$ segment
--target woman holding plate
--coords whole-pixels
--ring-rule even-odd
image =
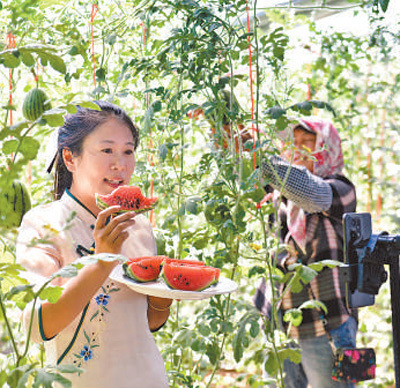
[[[77,113],[67,115],[58,135],[58,150],[55,160],[55,201],[49,204],[36,207],[26,214],[20,229],[17,244],[17,261],[27,269],[37,284],[45,281],[61,268],[90,253],[103,253],[120,254],[127,257],[151,256],[156,254],[156,245],[151,225],[146,217],[130,212],[113,216],[119,209],[117,205],[102,211],[96,206],[95,193],[106,195],[121,185],[128,185],[135,168],[135,152],[139,143],[138,131],[129,116],[120,108],[112,104],[98,101],[99,110],[78,107]],[[169,387],[163,360],[151,333],[163,326],[169,316],[169,310],[172,300],[137,293],[125,285],[111,280],[110,275],[119,262],[115,261],[98,260],[80,270],[77,276],[67,280],[56,277],[53,283],[62,287],[62,295],[55,304],[44,301],[33,310],[32,340],[45,343],[47,363],[53,365],[72,364],[82,368],[82,372],[65,376],[71,381],[74,388],[133,388],[158,388]],[[33,305],[28,305],[24,312],[24,324],[28,331]],[[112,362],[112,358],[118,358],[118,362]]]

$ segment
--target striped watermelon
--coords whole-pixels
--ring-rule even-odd
[[[23,215],[31,208],[31,202],[29,194],[27,189],[22,182],[18,181],[14,181],[10,187],[2,194],[3,199],[5,199],[7,205],[2,209],[0,209],[0,223],[2,227],[9,228],[14,228],[20,226],[22,219]]]
[[[51,104],[48,100],[46,93],[42,90],[38,88],[34,88],[29,91],[24,100],[22,110],[23,116],[28,120],[33,121],[37,119],[42,115],[44,111],[51,109]]]
[[[145,197],[141,192],[140,188],[136,186],[121,186],[113,190],[112,194],[105,195],[101,195],[96,193],[96,202],[98,207],[102,210],[106,209],[108,207],[118,205],[122,207],[119,213],[130,211],[134,211],[138,214],[152,209],[157,205],[158,199],[157,197],[149,198]]]

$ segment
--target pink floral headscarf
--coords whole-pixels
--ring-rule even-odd
[[[316,146],[313,155],[317,159],[314,163],[314,174],[322,178],[335,174],[341,174],[344,164],[340,138],[338,132],[334,126],[328,121],[312,117],[308,118],[299,119],[300,126],[316,134]],[[299,248],[305,253],[306,235],[306,218],[304,210],[291,201],[287,201],[286,209],[287,215],[287,221],[289,232],[286,241],[288,244],[290,235],[295,240]],[[298,124],[293,127],[296,128]]]
[[[313,154],[317,160],[314,164],[314,174],[320,177],[324,178],[330,175],[337,174],[341,174],[344,164],[340,137],[336,128],[328,121],[313,117],[308,117],[299,120],[299,124],[306,129],[316,134],[316,152]]]

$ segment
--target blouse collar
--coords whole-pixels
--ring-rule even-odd
[[[76,212],[77,216],[87,223],[92,224],[96,221],[96,217],[92,211],[87,208],[89,207],[87,207],[67,189],[66,189],[64,194],[62,195],[61,200],[62,201],[69,207],[74,211]]]

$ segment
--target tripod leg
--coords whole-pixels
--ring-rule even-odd
[[[392,318],[393,344],[394,363],[395,373],[395,387],[400,388],[400,323],[400,285],[399,262],[399,257],[394,257],[390,266],[390,278],[391,296]]]

